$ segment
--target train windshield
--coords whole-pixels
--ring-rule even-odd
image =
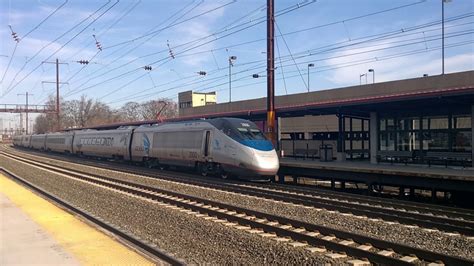
[[[239,132],[243,139],[254,140],[266,140],[266,139],[262,132],[257,128],[253,128],[237,127],[238,132]]]
[[[208,121],[231,138],[242,144],[261,150],[272,150],[273,146],[271,143],[254,123],[247,120],[240,119],[234,118],[224,118],[220,119],[215,119]]]

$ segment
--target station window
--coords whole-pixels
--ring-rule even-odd
[[[412,117],[382,117],[379,121],[379,150],[414,151],[437,151],[460,152],[467,152],[472,151],[471,115],[448,114],[446,115]]]

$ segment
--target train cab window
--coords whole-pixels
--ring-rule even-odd
[[[260,130],[254,123],[242,119],[230,118],[223,118],[221,119],[217,119],[210,121],[215,127],[233,139],[238,141],[249,140],[267,140],[263,133]]]

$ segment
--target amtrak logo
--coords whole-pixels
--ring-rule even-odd
[[[143,138],[143,144],[144,150],[147,156],[149,154],[150,144],[150,142],[146,134],[144,134],[142,140]]]
[[[212,147],[216,150],[220,150],[221,149],[219,141],[216,139],[214,141],[214,145],[213,146],[215,147]]]

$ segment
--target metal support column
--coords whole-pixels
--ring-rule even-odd
[[[379,146],[378,141],[379,140],[378,135],[378,120],[377,113],[375,112],[371,112],[370,115],[369,133],[370,153],[370,162],[374,164],[378,163],[377,162],[377,151]]]
[[[56,59],[56,107],[57,131],[61,130],[60,129],[60,107],[59,100],[60,102],[59,91],[59,61],[60,60]]]
[[[471,108],[471,132],[472,130],[471,139],[472,137],[471,142],[472,158],[471,157],[472,163],[472,167],[474,167],[474,105],[472,105]]]
[[[337,151],[337,157],[338,161],[344,161],[345,159],[345,118],[343,114],[339,113],[338,118],[338,132]]]

